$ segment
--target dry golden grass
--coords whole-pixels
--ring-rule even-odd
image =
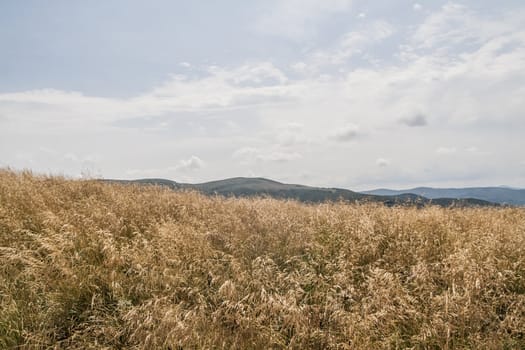
[[[389,208],[378,205],[346,205],[342,203],[315,205],[269,199],[234,199],[212,198],[193,193],[175,193],[161,188],[113,185],[90,181],[75,181],[0,170],[0,348],[40,349],[45,348],[89,349],[267,349],[525,349],[525,209],[508,208],[493,209]]]

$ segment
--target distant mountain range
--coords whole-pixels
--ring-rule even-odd
[[[109,179],[102,181],[130,184],[157,185],[165,186],[175,190],[196,190],[208,195],[236,196],[240,197],[259,196],[268,196],[281,199],[292,199],[312,203],[341,200],[355,202],[379,202],[389,206],[411,204],[421,206],[428,204],[434,204],[442,206],[494,206],[499,204],[482,199],[453,197],[447,198],[427,198],[419,194],[407,193],[378,194],[372,193],[361,193],[339,188],[329,188],[315,187],[293,184],[287,184],[263,178],[253,178],[237,177],[228,179],[197,184],[181,183],[164,179],[113,180]],[[381,191],[391,191],[389,190],[377,190]]]
[[[431,199],[447,197],[445,198],[474,198],[500,204],[513,205],[521,206],[525,205],[525,189],[519,189],[507,187],[482,187],[460,188],[440,188],[419,187],[405,190],[377,189],[369,191],[359,192],[365,194],[369,194],[383,196],[394,196],[409,193],[425,197]]]

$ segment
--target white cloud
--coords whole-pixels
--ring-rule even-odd
[[[242,147],[234,152],[232,156],[233,158],[237,159],[248,160],[252,160],[256,159],[259,154],[259,150],[255,148],[251,147]]]
[[[350,110],[357,123],[375,127],[385,124],[393,114],[396,118],[412,114],[414,110],[431,110],[435,122],[472,123],[486,121],[517,120],[525,107],[523,82],[525,69],[525,34],[516,30],[514,34],[495,37],[468,54],[448,57],[428,55],[417,55],[404,64],[352,69],[340,75],[307,76],[293,80],[271,62],[251,63],[232,68],[210,67],[206,76],[192,79],[174,76],[164,84],[145,93],[128,99],[106,98],[87,96],[81,93],[52,90],[40,90],[14,93],[0,94],[0,114],[9,119],[5,130],[28,128],[56,128],[88,126],[93,127],[116,120],[173,113],[215,112],[241,109],[268,119],[270,125],[274,118],[268,111],[285,114],[299,120],[310,121],[313,111],[319,109],[317,115],[323,115],[323,122],[330,113],[330,125],[336,125],[345,119],[341,115]],[[305,62],[302,68],[317,65],[317,69],[328,63],[343,63],[359,46],[363,36],[370,35],[380,40],[392,32],[388,25],[376,24],[370,33],[349,33],[342,38],[338,46],[331,51],[318,51],[305,58]],[[422,118],[404,118],[407,125],[424,124]],[[312,120],[311,127],[325,124]],[[517,29],[511,20],[509,28]],[[508,47],[513,41],[520,45]]]
[[[279,0],[270,2],[270,8],[262,15],[258,19],[255,24],[256,30],[261,33],[283,37],[295,40],[300,40],[316,34],[316,27],[322,21],[334,14],[348,12],[351,8],[352,0]]]
[[[188,177],[187,175],[194,173],[198,170],[205,168],[206,165],[204,161],[198,157],[193,155],[187,159],[183,159],[179,161],[176,165],[167,167],[151,168],[139,168],[141,169],[134,168],[126,170],[126,175],[133,177],[155,177],[153,178],[162,177],[171,178],[175,176],[179,181],[192,181],[194,177]]]
[[[413,6],[413,10],[418,11],[419,11],[423,8],[421,4],[417,3],[414,3]]]
[[[190,158],[179,161],[179,163],[175,166],[171,168],[170,169],[170,170],[181,171],[192,171],[197,170],[202,168],[206,165],[205,164],[199,157],[192,155]]]
[[[523,31],[523,19],[524,15],[523,11],[517,11],[505,14],[505,21],[501,21],[501,18],[487,17],[482,17],[465,6],[458,4],[449,2],[443,6],[440,10],[429,15],[421,25],[417,29],[412,37],[412,41],[417,47],[424,48],[439,48],[440,51],[449,50],[453,48],[457,50],[465,50],[474,45],[482,44],[495,37],[514,33],[516,30]]]
[[[281,162],[286,162],[296,160],[302,158],[302,157],[299,153],[295,152],[283,152],[276,151],[265,154],[262,154],[258,155],[257,159],[260,160],[264,161]]]
[[[137,176],[146,176],[155,177],[163,170],[159,169],[128,169],[126,172],[126,174],[134,177]]]
[[[246,173],[246,164],[259,173],[280,173],[286,166],[299,168],[326,185],[356,184],[358,178],[366,179],[369,171],[378,175],[380,171],[373,161],[387,143],[390,154],[407,154],[404,167],[398,177],[415,181],[434,176],[428,145],[457,145],[453,147],[429,148],[439,154],[458,154],[447,159],[447,169],[456,170],[466,166],[481,173],[489,160],[503,169],[520,165],[516,151],[525,147],[523,141],[525,98],[525,30],[517,18],[525,19],[523,13],[486,18],[466,8],[450,5],[427,17],[399,49],[396,42],[403,31],[386,22],[373,21],[341,36],[334,45],[327,43],[325,47],[312,47],[283,65],[269,61],[249,62],[235,66],[192,67],[199,75],[170,77],[166,82],[141,94],[127,98],[106,98],[50,89],[0,94],[0,157],[3,163],[26,167],[30,160],[46,171],[55,164],[57,169],[77,173],[73,165],[61,166],[66,160],[45,159],[31,152],[34,145],[70,151],[78,157],[91,152],[108,154],[103,169],[144,166],[143,175],[196,175],[212,179]],[[144,132],[148,126],[134,129],[119,127],[115,121],[130,121],[141,118],[158,128],[153,136]],[[361,136],[364,129],[367,137],[359,138],[359,152],[326,140],[351,141]],[[191,154],[197,154],[208,161],[202,171],[192,173],[181,170],[199,168],[199,161],[184,158]],[[121,160],[138,142],[142,143],[140,152]],[[227,139],[218,129],[228,121],[231,125]],[[164,167],[174,157],[184,160],[169,169]],[[351,177],[346,161],[349,156],[356,168]],[[375,47],[381,51],[382,64],[375,64]],[[465,145],[482,145],[490,140],[485,149],[466,149]],[[16,159],[13,154],[28,154],[32,157]],[[424,128],[407,128],[402,125],[429,126]],[[238,148],[233,159],[223,156],[231,153]],[[397,169],[395,163],[388,166],[389,172]],[[487,172],[497,174],[496,165]],[[242,145],[254,145],[251,149],[242,149]],[[391,59],[396,54],[404,60]]]
[[[465,151],[470,154],[478,156],[485,156],[492,155],[493,153],[489,151],[486,151],[482,150],[475,146],[472,146],[465,148]]]
[[[390,23],[381,20],[377,20],[367,24],[361,29],[345,33],[340,39],[334,48],[326,50],[319,50],[314,53],[310,63],[314,67],[319,68],[325,65],[336,65],[343,64],[352,57],[363,54],[365,49],[377,44],[389,37],[395,32],[395,28]]]
[[[295,146],[304,145],[309,144],[313,142],[309,137],[305,135],[305,128],[304,124],[296,122],[289,122],[282,125],[277,126],[273,129],[268,131],[269,139],[273,141],[274,145],[284,148],[289,148]]]
[[[69,152],[63,155],[64,160],[65,160],[77,163],[93,163],[97,162],[100,158],[99,156],[92,154],[82,155],[78,155],[72,152]],[[51,150],[49,150],[45,148],[41,148],[41,151],[50,155],[57,155],[57,153]]]
[[[453,154],[457,152],[457,149],[454,147],[438,147],[440,148],[436,149],[436,154],[441,155],[449,155]]]
[[[64,155],[64,159],[70,161],[76,162],[78,161],[78,157],[73,153],[68,153]]]
[[[378,158],[376,161],[376,165],[380,167],[385,167],[389,165],[390,163],[390,161],[386,159],[382,158]]]
[[[308,66],[305,62],[299,61],[300,62],[296,62],[290,65],[290,68],[297,72],[302,73],[306,71],[307,71]]]
[[[294,131],[302,130],[304,128],[304,124],[296,122],[288,122],[290,123],[286,123],[285,128],[289,130],[296,130]]]
[[[433,47],[439,44],[448,43],[458,43],[472,36],[471,29],[471,25],[472,17],[469,15],[466,7],[458,4],[448,3],[442,7],[440,11],[432,14],[426,18],[425,22],[418,28],[413,37],[414,42],[423,47]]]
[[[271,104],[278,104],[294,98],[301,93],[298,85],[282,85],[287,81],[287,77],[269,62],[261,62],[244,65],[233,69],[213,67],[209,69],[208,75],[198,79],[188,79],[182,76],[174,76],[164,84],[144,94],[128,99],[105,98],[88,96],[78,92],[71,92],[49,89],[0,94],[0,113],[7,118],[16,118],[18,124],[25,122],[28,127],[43,124],[47,127],[62,128],[72,125],[76,127],[87,124],[107,123],[118,120],[147,116],[156,116],[172,112],[194,112],[241,108]]]
[[[231,76],[230,80],[234,85],[247,86],[271,86],[283,84],[288,80],[285,74],[278,69],[272,64],[268,62],[261,62],[256,64],[244,65],[236,69]]]
[[[265,162],[287,162],[295,160],[302,158],[300,154],[296,152],[288,152],[276,150],[261,150],[256,148],[250,147],[244,147],[237,150],[232,154],[233,158],[241,161],[247,163],[260,161]]]

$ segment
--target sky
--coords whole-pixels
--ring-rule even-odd
[[[194,183],[239,176],[271,178],[282,182],[363,190],[375,188],[494,186],[525,187],[525,3],[521,0],[432,1],[350,0],[275,0],[173,1],[100,0],[0,1],[0,167],[73,177],[96,177],[130,179],[154,177]]]

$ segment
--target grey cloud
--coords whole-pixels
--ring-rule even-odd
[[[358,126],[356,125],[350,124],[336,131],[331,135],[332,139],[333,139],[340,142],[345,142],[352,141],[359,137],[361,133]]]
[[[399,121],[403,124],[412,127],[420,127],[428,125],[427,117],[423,114],[419,113],[409,117],[403,118]]]
[[[290,147],[295,145],[306,144],[310,143],[312,141],[306,137],[299,133],[294,133],[289,131],[280,134],[276,136],[276,142],[280,145],[284,147]]]

